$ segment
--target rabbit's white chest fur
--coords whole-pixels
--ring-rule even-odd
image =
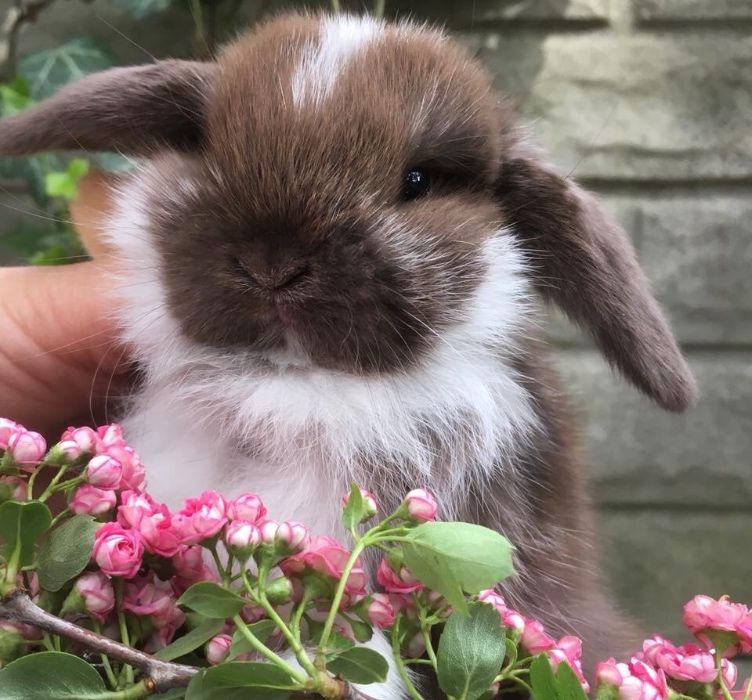
[[[271,518],[299,520],[321,533],[336,533],[341,498],[353,480],[379,493],[401,484],[429,486],[438,493],[448,515],[462,501],[469,487],[508,459],[536,423],[531,399],[504,356],[513,350],[513,338],[529,317],[530,303],[521,254],[503,231],[486,243],[487,276],[454,326],[437,337],[434,347],[407,371],[386,375],[360,376],[306,366],[305,357],[263,357],[237,351],[201,347],[185,339],[168,307],[160,273],[162,261],[149,234],[146,198],[136,177],[120,194],[109,232],[123,262],[121,319],[126,340],[132,344],[145,372],[144,386],[123,419],[129,437],[145,464],[151,493],[173,506],[209,488],[231,495],[243,491],[258,492],[267,504]],[[368,465],[388,465],[391,470],[374,473]],[[440,472],[435,463],[438,452],[444,455]]]

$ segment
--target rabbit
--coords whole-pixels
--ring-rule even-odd
[[[439,498],[441,518],[477,522],[501,532],[515,544],[518,574],[500,588],[512,606],[543,621],[551,634],[576,634],[584,639],[586,670],[598,659],[622,653],[637,639],[602,585],[594,549],[592,510],[575,427],[549,360],[541,324],[544,303],[555,304],[592,336],[605,357],[626,379],[668,411],[683,411],[695,401],[696,385],[624,233],[594,197],[544,159],[479,61],[443,31],[411,22],[393,23],[354,15],[286,14],[266,21],[206,62],[171,60],[105,71],[83,78],[37,106],[0,122],[0,153],[16,156],[54,148],[117,151],[137,157],[137,168],[119,186],[107,231],[121,264],[119,322],[143,374],[121,420],[148,470],[150,491],[173,506],[205,489],[260,493],[274,518],[300,520],[321,534],[341,535],[340,500],[353,480],[376,493],[388,513],[412,487],[427,485]],[[392,680],[367,694],[393,700],[404,691]]]

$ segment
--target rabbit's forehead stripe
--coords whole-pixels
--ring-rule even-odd
[[[383,28],[382,24],[368,17],[340,16],[322,19],[318,39],[310,42],[304,48],[300,60],[293,73],[292,80],[292,92],[294,103],[298,106],[308,103],[319,104],[331,93],[339,77],[346,68],[351,59],[366,48]]]

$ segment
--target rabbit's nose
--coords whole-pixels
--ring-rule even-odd
[[[245,261],[239,260],[239,264],[246,277],[255,285],[269,291],[277,291],[289,289],[304,281],[309,276],[310,270],[306,264],[291,264],[266,267],[267,266],[252,265]]]

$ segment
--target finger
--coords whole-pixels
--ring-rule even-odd
[[[120,384],[127,364],[127,354],[117,338],[108,268],[94,261],[59,267],[0,268],[0,416],[6,416],[42,431],[56,430],[93,409],[95,413],[102,409],[109,393],[115,392],[110,383]]]
[[[104,239],[103,230],[112,206],[113,191],[122,176],[92,170],[78,184],[78,196],[70,205],[69,209],[73,224],[80,236],[86,250],[92,258],[99,259],[105,257],[112,249]]]

